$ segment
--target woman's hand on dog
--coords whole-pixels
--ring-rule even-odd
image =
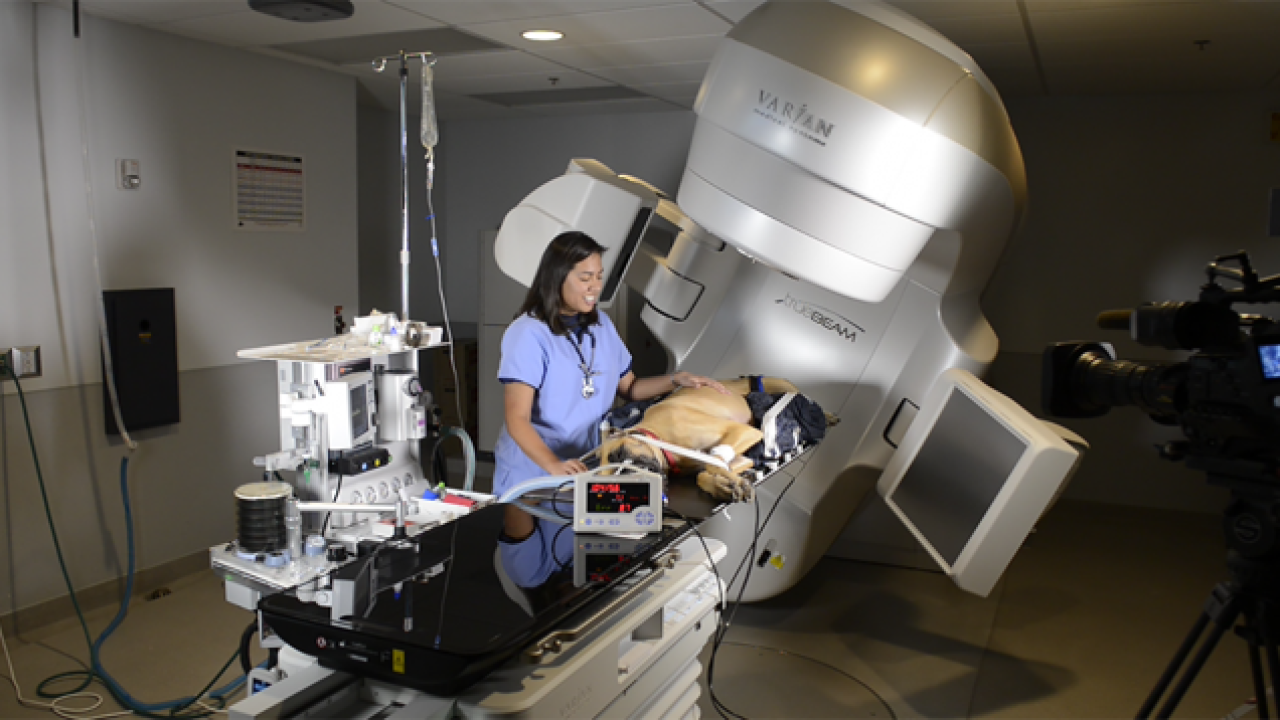
[[[709,387],[714,389],[723,394],[732,394],[721,383],[711,378],[695,375],[691,373],[682,371],[674,374],[671,378],[671,382],[677,388],[686,388]]]
[[[551,476],[572,475],[580,473],[587,472],[589,468],[582,462],[575,459],[571,459],[561,461],[548,467],[543,467]]]

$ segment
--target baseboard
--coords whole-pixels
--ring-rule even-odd
[[[9,637],[20,637],[57,623],[75,618],[75,610],[69,595],[63,595],[19,609],[8,614],[0,615],[0,628]],[[133,597],[137,599],[165,585],[210,567],[208,550],[203,550],[135,573]],[[122,577],[103,582],[89,587],[77,589],[76,598],[83,612],[120,603],[126,580]]]

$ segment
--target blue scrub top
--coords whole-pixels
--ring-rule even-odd
[[[532,425],[551,451],[560,459],[577,459],[600,444],[599,424],[615,399],[619,380],[630,371],[632,358],[607,315],[599,312],[599,323],[588,328],[579,344],[584,357],[593,363],[595,394],[590,398],[582,397],[583,375],[578,354],[570,337],[554,335],[546,323],[528,315],[516,319],[504,332],[498,378],[502,383],[521,382],[536,390],[531,415]],[[546,472],[526,456],[509,434],[504,423],[495,446],[494,493],[498,495],[527,480],[547,476]]]

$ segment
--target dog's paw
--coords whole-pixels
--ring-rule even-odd
[[[697,482],[698,486],[717,500],[726,501],[743,502],[750,501],[754,496],[754,489],[751,483],[744,478],[706,471],[698,474]]]
[[[840,423],[840,418],[832,413],[824,411],[827,426],[832,427]]]

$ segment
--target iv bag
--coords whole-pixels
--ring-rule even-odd
[[[421,128],[420,135],[422,144],[426,150],[431,151],[438,142],[438,133],[436,117],[434,109],[433,84],[433,70],[430,62],[424,62],[422,66],[422,99]]]

